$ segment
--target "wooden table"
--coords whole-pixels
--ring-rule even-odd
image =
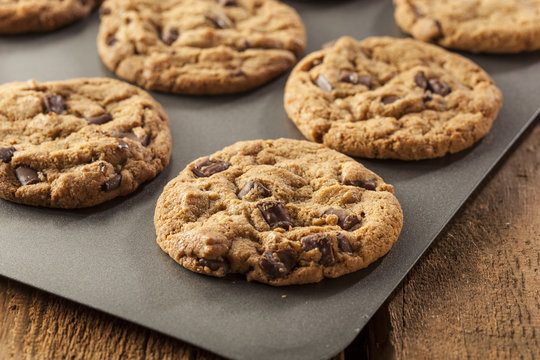
[[[527,359],[540,358],[540,125],[537,121],[461,210],[353,343],[344,351],[335,359],[391,358],[409,359],[428,358],[522,358]],[[4,278],[0,276],[0,359],[59,359],[63,358],[106,359],[220,359],[214,355],[179,341],[102,313]]]

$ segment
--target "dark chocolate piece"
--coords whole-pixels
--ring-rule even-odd
[[[201,177],[208,177],[225,170],[229,168],[230,164],[224,161],[218,160],[211,160],[207,158],[200,161],[193,166],[192,171],[196,176]]]
[[[162,34],[161,37],[162,41],[166,44],[170,46],[172,44],[177,40],[179,35],[179,31],[175,28],[171,28],[168,32]]]
[[[15,172],[18,179],[22,186],[36,184],[40,182],[41,182],[40,178],[35,170],[29,167],[25,166],[20,166],[15,169]]]
[[[331,239],[328,235],[324,234],[315,234],[311,235],[308,235],[302,238],[301,241],[304,250],[309,251],[314,249],[318,249],[321,254],[320,263],[325,266],[329,266],[333,265],[335,261],[333,252]]]
[[[338,246],[341,251],[349,254],[353,253],[353,251],[349,241],[345,235],[341,234],[337,234],[336,237],[338,242]]]
[[[116,175],[106,182],[101,186],[101,190],[107,192],[112,191],[116,189],[121,185],[122,175],[120,174],[116,174]]]
[[[263,198],[271,196],[271,191],[261,183],[255,180],[251,180],[247,182],[247,183],[240,191],[238,194],[238,198],[241,199],[245,196],[250,193],[252,189],[257,188]]]
[[[279,250],[277,251],[267,250],[261,256],[258,263],[262,270],[272,278],[280,278],[286,276],[293,269],[297,262],[295,255],[291,252],[287,250]]]
[[[343,179],[341,184],[361,187],[367,190],[375,190],[376,188],[376,182],[373,180],[357,180]]]
[[[400,97],[393,95],[390,95],[382,97],[382,101],[385,105],[393,103],[398,100],[400,99]]]
[[[62,96],[54,94],[48,94],[44,99],[44,104],[46,112],[46,113],[50,113],[53,112],[57,114],[61,114],[64,111],[65,107],[64,101],[62,97]]]
[[[322,216],[327,215],[336,215],[338,218],[338,224],[343,230],[348,230],[352,228],[360,222],[357,216],[343,209],[330,208],[323,212]]]
[[[109,122],[113,118],[111,114],[107,112],[103,113],[103,114],[91,117],[87,119],[87,122],[90,124],[94,124],[98,125],[103,124]]]
[[[428,81],[429,89],[434,93],[444,96],[448,95],[451,91],[449,85],[445,82],[441,80],[437,79],[429,79]]]
[[[415,74],[414,79],[416,85],[424,90],[427,89],[428,84],[427,82],[427,78],[425,77],[425,73],[422,71],[420,71]]]
[[[270,201],[266,201],[268,202],[263,202],[257,205],[267,223],[273,228],[276,227],[280,227],[287,230],[292,227],[292,223],[287,211],[284,205],[278,202]]]
[[[12,146],[10,147],[0,148],[0,160],[5,163],[9,163],[11,160],[16,149],[16,148]]]

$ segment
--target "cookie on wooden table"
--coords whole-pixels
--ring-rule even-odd
[[[291,74],[286,86],[284,100],[286,112],[303,134],[309,139],[350,155],[371,158],[388,158],[414,160],[439,157],[449,153],[454,153],[469,147],[487,134],[502,105],[502,94],[488,74],[470,60],[433,45],[411,39],[400,39],[388,37],[374,37],[359,41],[346,36],[325,48],[310,54],[300,61]]]
[[[478,0],[474,1],[464,0],[394,0],[395,10],[395,19],[400,28],[420,40],[434,42],[446,47],[474,52],[503,53],[515,53],[540,49],[540,0]]]
[[[34,81],[8,83],[0,86],[0,198],[29,205],[58,208],[78,208],[92,206],[122,195],[130,194],[142,183],[153,178],[168,164],[171,151],[171,139],[168,118],[161,106],[148,94],[136,87],[116,80],[93,78],[41,83]]]
[[[364,268],[388,252],[401,231],[403,219],[402,212],[391,185],[353,159],[321,145],[299,140],[279,139],[240,142],[191,163],[166,186],[157,203],[154,220],[159,246],[176,261],[191,271],[221,277],[231,273],[245,274],[247,279],[277,286],[318,282],[326,277],[335,278]]]
[[[233,93],[252,89],[269,81],[293,66],[297,57],[304,51],[306,40],[305,30],[300,18],[293,8],[273,0],[108,0],[101,7],[101,23],[97,42],[99,53],[105,65],[120,77],[152,90],[196,95]]]
[[[102,0],[0,0],[0,34],[10,34],[34,32],[42,32],[51,31],[74,22],[86,16],[91,12],[93,8],[100,4]]]

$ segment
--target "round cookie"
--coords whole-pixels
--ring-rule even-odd
[[[101,7],[101,23],[97,41],[99,53],[105,65],[120,77],[152,90],[195,95],[235,93],[252,89],[265,83],[292,67],[305,48],[306,38],[304,26],[295,9],[273,0],[108,0]]]
[[[540,49],[540,0],[447,0],[443,1],[421,0],[394,0],[395,10],[395,19],[400,28],[419,40],[435,42],[446,47],[477,52],[500,53],[515,53]]]
[[[402,211],[391,187],[378,176],[351,158],[318,144],[300,140],[280,139],[239,142],[213,154],[190,163],[181,173],[166,186],[157,203],[154,220],[158,245],[176,261],[191,271],[221,277],[231,273],[245,274],[247,279],[277,286],[318,282],[326,277],[335,278],[364,268],[388,252],[401,231],[403,219]]]
[[[385,37],[372,37],[359,42],[349,37],[343,37],[325,48],[308,55],[293,69],[285,89],[284,103],[287,113],[306,137],[349,155],[372,158],[388,158],[414,160],[438,157],[459,151],[471,146],[488,132],[502,104],[502,94],[488,74],[472,62],[458,55],[452,54],[439,47],[414,40]]]
[[[42,32],[51,31],[74,22],[88,15],[94,7],[100,4],[102,0],[0,0],[0,34],[10,34],[34,32]]]
[[[154,177],[168,164],[171,151],[171,139],[168,117],[162,108],[150,95],[134,86],[116,80],[95,78],[41,83],[34,81],[8,83],[0,86],[0,198],[29,205],[58,208],[78,208],[92,206],[122,195],[130,194],[142,183]]]

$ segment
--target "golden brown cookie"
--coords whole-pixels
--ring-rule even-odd
[[[388,158],[414,160],[438,157],[459,151],[471,146],[488,132],[502,105],[502,94],[488,74],[470,60],[433,45],[410,39],[401,39],[386,37],[374,37],[359,41],[346,36],[325,48],[308,55],[293,70],[286,85],[284,101],[287,113],[306,137],[349,155],[372,158]]]
[[[130,194],[142,183],[153,178],[168,164],[171,151],[171,138],[168,119],[163,109],[150,95],[134,86],[116,80],[95,78],[41,83],[34,81],[9,83],[0,86],[0,198],[29,205],[59,208],[78,208],[92,206],[122,195]]]
[[[305,30],[299,15],[291,8],[275,0],[106,0],[102,6],[100,31],[97,39],[99,53],[105,65],[119,76],[151,90],[197,95],[234,93],[258,87],[292,67],[297,58],[304,50],[306,41]]]
[[[421,0],[394,0],[395,10],[395,20],[402,30],[413,35],[417,39],[430,42],[435,42],[442,46],[474,52],[505,53],[515,53],[540,49],[540,0]]]
[[[245,274],[248,280],[261,282],[277,286],[318,282],[326,277],[335,278],[358,270],[365,267],[388,252],[401,231],[403,219],[402,212],[391,185],[386,184],[381,178],[351,158],[318,144],[290,139],[245,141],[237,143],[211,155],[194,161],[166,186],[158,201],[154,218],[158,245],[176,261],[191,271],[221,277],[231,273]]]
[[[94,7],[100,4],[102,0],[0,0],[0,34],[9,34],[35,32],[44,32],[53,30],[64,26],[74,22],[88,15]]]

